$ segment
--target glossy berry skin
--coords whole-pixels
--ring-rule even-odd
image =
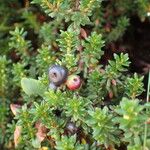
[[[49,87],[50,89],[55,91],[57,88],[57,86],[53,83],[51,82],[49,85]]]
[[[77,75],[70,75],[67,80],[66,84],[67,86],[70,90],[74,90],[78,89],[81,85],[81,80],[79,76]]]
[[[49,73],[49,78],[50,82],[56,84],[54,85],[59,86],[66,81],[68,74],[68,72],[66,68],[62,66],[58,65],[54,65],[50,67],[49,70],[48,75]]]
[[[74,123],[70,122],[66,125],[68,126],[66,127],[69,133],[74,134],[76,133],[78,129]]]

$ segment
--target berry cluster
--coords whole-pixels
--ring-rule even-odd
[[[51,89],[56,90],[57,88],[58,87],[65,83],[69,90],[74,90],[79,89],[81,85],[81,81],[80,76],[76,75],[68,75],[68,71],[67,68],[64,67],[59,65],[54,65],[49,68],[49,72],[48,73],[50,82],[49,87]]]

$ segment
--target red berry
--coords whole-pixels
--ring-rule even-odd
[[[70,90],[74,90],[78,89],[81,85],[81,80],[79,76],[77,75],[70,75],[67,80],[66,84],[67,86]]]

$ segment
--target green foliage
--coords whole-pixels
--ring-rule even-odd
[[[142,135],[144,129],[143,126],[145,121],[147,117],[144,112],[144,106],[140,105],[138,99],[131,100],[126,98],[123,98],[119,105],[115,110],[115,111],[119,116],[114,119],[115,121],[115,122],[119,123],[119,128],[124,131],[124,137],[123,139],[127,142],[128,142],[133,146],[135,144],[140,146],[141,145],[141,141],[140,139]]]
[[[38,33],[39,29],[40,26],[38,21],[37,23],[37,18],[35,14],[34,14],[30,11],[24,11],[22,16],[23,20],[24,18],[25,20],[24,24],[30,27],[31,28],[33,28],[36,33],[37,31]]]
[[[120,38],[121,38],[124,33],[126,29],[129,25],[129,19],[125,17],[122,17],[118,19],[116,27],[112,29],[112,30],[108,36],[106,40],[108,40],[108,42],[115,41]]]
[[[135,2],[137,5],[138,15],[142,18],[140,19],[145,19],[145,18],[147,15],[146,8],[147,10],[147,5],[149,5],[149,1],[147,0],[137,0],[137,2]]]
[[[83,121],[86,115],[86,107],[88,103],[81,97],[73,97],[72,99],[68,99],[68,102],[65,107],[64,106],[65,112],[67,117],[71,117],[71,120],[74,122],[79,121],[77,120]]]
[[[16,116],[16,119],[18,119],[18,123],[17,121],[16,125],[21,127],[21,136],[22,134],[21,139],[20,143],[21,142],[19,145],[22,147],[25,146],[20,144],[23,143],[26,141],[25,145],[27,145],[31,146],[31,141],[29,141],[35,137],[35,128],[33,127],[34,123],[32,119],[33,117],[31,113],[32,112],[29,112],[26,105],[25,105],[23,106],[22,107],[22,108],[19,113],[20,114]],[[24,135],[26,136],[23,136]]]
[[[17,64],[13,64],[13,72],[12,70],[13,76],[13,80],[16,85],[20,86],[20,82],[22,78],[26,76],[26,70],[23,68],[25,67],[24,64],[22,64],[18,62]]]
[[[21,81],[21,85],[23,90],[27,95],[31,96],[32,95],[36,95],[34,96],[38,95],[42,95],[41,96],[43,95],[45,90],[45,86],[39,81],[34,79],[22,78]]]
[[[8,116],[8,105],[7,105],[5,101],[4,103],[4,99],[0,98],[1,103],[0,104],[0,117],[1,115],[0,120],[0,128],[1,126],[0,131],[0,136],[1,134],[0,139],[0,144],[3,144],[5,140],[6,130],[6,125],[8,121],[7,114]]]
[[[53,40],[56,35],[55,36],[52,34],[54,32],[56,34],[55,31],[52,31],[56,29],[53,27],[53,22],[49,23],[44,22],[42,26],[41,27],[39,33],[40,31],[39,37],[40,35],[40,39],[41,37],[45,43],[47,43],[48,46],[52,41],[52,38]],[[56,26],[56,23],[55,24]]]
[[[87,72],[87,68],[90,67],[95,67],[97,65],[98,61],[101,57],[103,54],[103,52],[101,48],[104,46],[104,41],[102,39],[102,35],[98,35],[94,32],[93,32],[90,37],[87,38],[86,41],[84,41],[82,45],[83,45],[84,49],[85,48],[82,54],[82,58],[85,65],[85,73]]]
[[[98,141],[99,144],[104,144],[106,148],[107,147],[114,143],[119,144],[119,140],[120,139],[116,138],[116,135],[118,134],[117,127],[114,126],[116,125],[112,122],[113,116],[109,111],[107,107],[102,108],[104,109],[96,108],[93,110],[89,110],[88,112],[90,116],[88,120],[87,121],[88,125],[92,128],[93,132],[92,131],[93,137],[94,139]]]
[[[7,86],[7,67],[8,61],[6,60],[6,56],[0,56],[0,75],[1,73],[0,78],[0,96],[2,96],[2,95],[5,91],[7,87],[6,84]]]
[[[98,6],[100,5],[98,4],[102,2],[98,0],[83,0],[82,2],[81,0],[80,7],[81,12],[87,13],[88,17],[89,15],[93,15],[91,13],[93,9],[94,9]]]
[[[44,97],[47,102],[48,102],[49,106],[52,106],[54,108],[61,108],[63,105],[64,107],[65,99],[66,94],[61,92],[62,91],[58,91],[54,92],[53,90],[48,90],[50,91],[45,92],[45,97]],[[60,102],[61,100],[61,104]]]
[[[17,26],[14,31],[10,31],[10,34],[13,36],[10,38],[9,47],[12,49],[16,49],[14,50],[18,53],[17,54],[22,56],[23,57],[27,57],[29,55],[29,51],[28,50],[30,46],[31,42],[30,44],[30,41],[25,40],[25,38],[27,34],[26,30],[25,32],[23,28],[21,29],[20,30]]]
[[[38,49],[38,53],[39,52],[36,57],[36,65],[39,73],[45,72],[49,69],[47,69],[52,63],[53,65],[53,61],[55,60],[55,54],[51,51],[51,47],[50,46],[46,46],[42,45],[40,49]]]
[[[134,77],[129,77],[126,79],[125,88],[126,89],[125,94],[131,98],[134,99],[138,96],[144,91],[143,87],[143,83],[142,80],[143,82],[143,77],[138,77],[138,76],[135,72]]]
[[[9,62],[6,58],[6,56],[0,56],[0,117],[1,115],[0,120],[0,144],[3,144],[5,140],[6,130],[6,125],[8,121],[7,114],[8,116],[8,107],[7,98],[8,96],[6,97],[5,95],[7,94],[8,95],[8,91],[7,93],[8,87],[8,72],[9,74],[7,67],[9,63]]]
[[[126,128],[135,128],[134,130],[136,130],[136,125],[137,126],[141,125],[139,123],[140,120],[138,119],[142,119],[142,120],[144,119],[139,117],[140,114],[139,113],[145,108],[141,105],[139,105],[139,101],[136,99],[132,101],[126,98],[123,98],[121,102],[120,103],[120,108],[117,108],[116,111],[118,114],[122,116],[120,119],[124,120],[120,122],[120,128],[124,130],[126,130]],[[138,121],[138,124],[137,122]]]
[[[101,2],[102,1],[94,0],[84,0],[80,2],[78,1],[70,1],[68,0],[64,2],[65,1],[58,0],[54,1],[50,0],[45,0],[41,1],[37,0],[33,0],[32,3],[34,4],[38,4],[42,7],[46,14],[53,18],[54,17],[58,20],[66,19],[64,20],[67,22],[71,20],[74,22],[74,25],[79,26],[80,24],[83,25],[90,23],[90,20],[88,16],[91,16],[92,14],[93,9],[98,8]]]
[[[46,14],[47,14],[51,17],[56,17],[61,18],[65,16],[63,15],[66,15],[69,10],[70,5],[69,1],[66,1],[64,2],[60,0],[52,1],[54,0],[45,0],[41,1],[37,0],[33,0],[32,3],[34,4],[38,4],[42,7]]]
[[[117,96],[117,92],[121,93],[120,94],[124,92],[124,88],[122,84],[124,81],[125,76],[123,74],[127,69],[130,63],[128,60],[129,59],[127,54],[125,54],[121,53],[120,56],[115,54],[114,55],[114,60],[110,60],[108,65],[105,68],[105,70],[97,68],[98,69],[94,71],[89,75],[88,84],[89,98],[95,99],[95,98],[101,101],[106,95],[107,93],[112,92],[113,92],[114,95]],[[107,90],[102,90],[105,89]]]
[[[129,61],[128,54],[125,54],[121,53],[120,56],[119,56],[115,54],[114,55],[114,59],[116,60],[110,60],[108,66],[106,66],[105,72],[103,76],[104,76],[103,84],[106,84],[106,88],[108,92],[114,91],[114,94],[118,94],[117,93],[116,85],[118,84],[118,86],[122,84],[122,79],[120,78],[123,78],[123,72],[127,71],[127,67],[128,67],[130,63]],[[118,87],[118,88],[121,92],[122,87]]]
[[[88,80],[87,86],[89,87],[87,87],[88,91],[88,98],[95,101],[96,102],[102,101],[104,97],[105,93],[105,92],[102,87],[100,87],[102,79],[103,79],[103,77],[102,72],[101,74],[98,68],[97,70],[95,70],[89,75]]]
[[[87,16],[91,16],[94,9],[99,8],[102,1],[100,0],[101,1],[97,0],[84,0],[80,2],[80,4],[79,8],[80,12],[73,13],[75,14],[72,16],[72,20],[75,22],[76,22],[77,25],[81,25],[79,24],[83,25],[91,23],[89,17]]]
[[[110,59],[109,64],[106,68],[106,74],[109,79],[113,79],[118,78],[121,76],[121,72],[123,72],[127,70],[126,67],[128,67],[130,63],[128,60],[129,60],[128,55],[129,54],[125,54],[121,53],[120,56],[115,54],[114,53],[114,57],[115,61],[111,60]]]
[[[76,66],[77,60],[77,59],[74,53],[76,50],[79,44],[78,35],[75,30],[74,32],[73,29],[68,29],[68,31],[61,31],[60,38],[59,40],[58,38],[59,43],[60,51],[62,51],[62,62],[65,62],[64,66],[65,65],[68,69],[72,69],[71,68]]]
[[[83,146],[82,146],[78,143],[76,141],[76,136],[75,135],[70,137],[64,136],[62,136],[61,139],[56,142],[56,147],[55,148],[59,150],[83,150],[84,149]]]
[[[0,46],[1,44],[0,56],[0,147],[5,150],[22,149],[28,150],[35,149],[44,150],[42,149],[65,150],[104,150],[108,149],[115,150],[120,149],[120,145],[129,150],[142,150],[144,141],[144,125],[148,126],[146,145],[148,149],[150,134],[149,122],[150,110],[150,103],[145,104],[139,97],[144,90],[143,83],[143,77],[135,73],[134,75],[130,74],[129,69],[130,61],[127,53],[114,54],[112,59],[108,60],[107,52],[110,45],[114,45],[122,40],[123,35],[130,25],[133,16],[138,16],[143,21],[145,20],[150,6],[149,0],[123,0],[119,1],[115,0],[108,1],[96,0],[32,0],[31,5],[29,0],[14,0],[6,1],[2,0],[0,3]],[[81,87],[75,91],[70,91],[65,82],[54,90],[49,88],[48,68],[55,64],[64,65],[68,70],[68,75],[77,74],[81,79]],[[14,145],[15,131],[18,126],[22,129],[18,139],[18,145]],[[13,103],[17,104],[17,114],[13,120],[12,111],[15,115],[11,107],[12,113],[9,107]],[[44,128],[37,127],[38,122],[42,124]],[[42,138],[41,142],[37,137]]]
[[[33,120],[36,121],[34,122],[39,121],[44,125],[48,127],[50,127],[54,124],[53,123],[55,120],[54,116],[51,109],[50,110],[50,105],[49,107],[48,103],[42,102],[39,104],[35,102],[34,101],[35,108],[32,108],[32,112],[31,110],[33,117],[34,115]],[[46,117],[47,119],[45,120],[44,118]],[[41,117],[42,116],[44,117]]]

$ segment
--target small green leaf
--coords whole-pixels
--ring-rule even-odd
[[[32,95],[36,95],[34,96],[38,95],[43,96],[43,92],[44,93],[46,89],[44,85],[39,81],[34,79],[28,78],[22,78],[21,82],[21,86],[23,90],[27,95],[31,96]]]
[[[40,148],[41,146],[41,145],[40,141],[36,138],[37,139],[32,139],[32,146],[35,148]]]

